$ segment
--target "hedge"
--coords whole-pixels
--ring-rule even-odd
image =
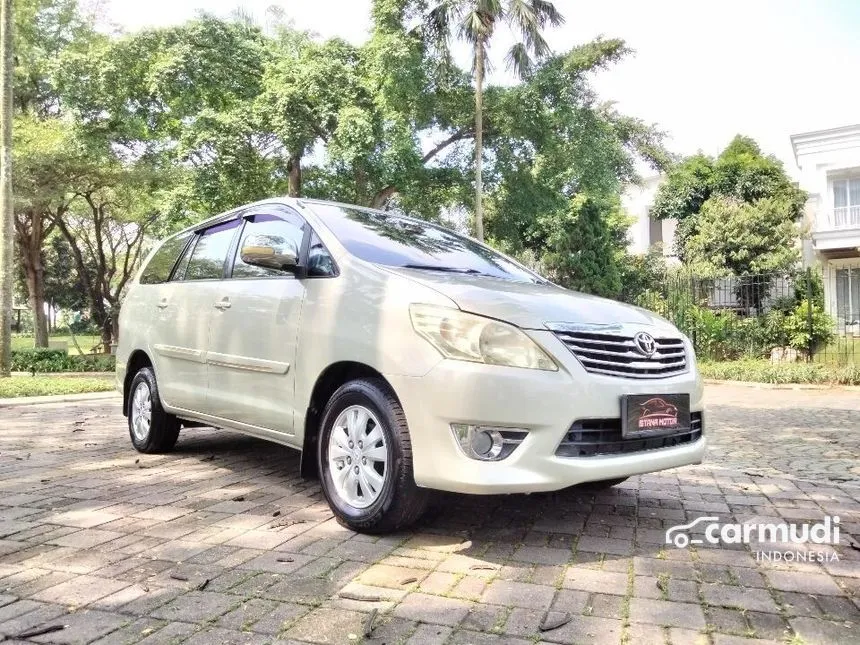
[[[115,357],[111,355],[70,355],[63,350],[39,348],[36,349],[18,350],[12,350],[12,371],[39,373],[78,372],[109,372],[115,370]]]
[[[719,380],[742,381],[776,384],[819,384],[842,385],[860,385],[860,367],[801,362],[792,362],[774,363],[764,360],[740,360],[736,361],[703,361],[698,364],[703,378]]]

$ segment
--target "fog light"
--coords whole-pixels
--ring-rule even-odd
[[[509,456],[526,437],[527,430],[479,426],[463,424],[452,424],[451,427],[458,444],[465,455],[471,458],[486,461],[499,461]]]

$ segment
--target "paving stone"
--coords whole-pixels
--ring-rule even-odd
[[[270,637],[264,635],[228,630],[216,627],[197,632],[184,642],[184,645],[268,645],[271,641]]]
[[[88,643],[113,632],[129,622],[129,617],[116,614],[94,610],[84,610],[68,614],[62,618],[62,623],[67,627],[60,633],[51,633],[33,637],[29,640],[41,643],[55,643],[59,641],[66,643]]]
[[[858,642],[860,630],[856,624],[841,622],[834,622],[805,617],[789,619],[790,626],[805,643],[841,643]]]
[[[83,606],[116,592],[128,586],[127,582],[110,580],[98,577],[86,575],[81,575],[59,584],[33,594],[33,599],[62,604],[69,606]]]
[[[452,628],[441,625],[427,624],[419,624],[408,640],[406,641],[406,645],[442,645],[446,643],[452,632]]]
[[[496,580],[489,584],[482,597],[482,602],[510,606],[522,607],[534,609],[548,609],[553,600],[555,588],[528,583],[500,580]]]
[[[421,593],[410,593],[394,610],[394,615],[411,620],[453,626],[458,624],[465,618],[472,606],[469,602],[461,600],[429,595]]]
[[[569,549],[563,549],[547,547],[523,546],[513,553],[512,560],[547,565],[562,565],[566,563],[571,559],[572,553]]]
[[[767,571],[765,575],[773,587],[779,590],[800,592],[809,594],[842,595],[842,591],[830,577],[824,574],[820,574],[805,572],[781,571]]]
[[[171,621],[180,621],[198,623],[216,619],[226,613],[242,600],[234,596],[215,592],[201,591],[196,591],[182,594],[167,604],[160,607],[151,613],[153,617]]]
[[[589,568],[572,566],[567,571],[562,585],[566,588],[601,593],[609,593],[623,595],[627,594],[628,582],[628,577],[626,573],[603,571]]]
[[[286,632],[287,637],[309,642],[327,644],[341,644],[357,640],[364,632],[365,615],[358,612],[336,609],[319,608],[312,611],[297,621],[295,625]],[[350,633],[356,637],[349,639]]]
[[[673,627],[680,627],[690,629],[703,629],[705,625],[705,619],[701,607],[688,603],[674,603],[670,601],[635,598],[631,598],[630,603],[630,622],[648,623]]]
[[[597,645],[610,644],[617,645],[621,640],[623,625],[622,620],[587,616],[574,616],[570,622],[556,629],[540,633],[542,641],[557,643],[570,644]]]
[[[784,641],[792,636],[788,625],[782,617],[778,615],[770,613],[763,613],[750,611],[746,613],[746,617],[755,633],[756,637],[762,639],[767,639],[775,641]]]
[[[721,584],[703,584],[701,588],[705,600],[708,604],[727,607],[734,607],[749,610],[774,613],[779,613],[779,609],[767,589],[749,589],[741,587]]]

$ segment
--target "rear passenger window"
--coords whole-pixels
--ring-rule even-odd
[[[156,252],[141,274],[139,281],[142,284],[156,284],[166,282],[169,278],[172,270],[179,256],[186,244],[190,234],[187,233],[167,239]]]
[[[240,220],[232,220],[212,227],[202,232],[193,250],[183,280],[219,279],[223,277],[224,266],[234,234],[240,223]]]

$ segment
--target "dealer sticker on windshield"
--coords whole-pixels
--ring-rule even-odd
[[[690,428],[691,422],[689,394],[661,394],[657,395],[626,395],[621,397],[622,429],[622,438],[630,438],[647,437],[673,433]]]

